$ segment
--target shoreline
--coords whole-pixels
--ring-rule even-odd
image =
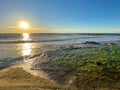
[[[20,78],[22,73],[23,72],[29,76],[29,74],[31,75],[30,77],[34,78],[39,77],[38,81],[42,79],[40,78],[44,79],[42,82],[45,80],[48,82],[45,82],[53,85],[50,87],[55,87],[54,89],[49,89],[51,90],[69,90],[69,89],[73,90],[77,90],[81,88],[87,90],[94,90],[92,89],[101,90],[105,89],[110,90],[119,90],[120,81],[119,76],[120,75],[119,68],[119,51],[120,47],[116,45],[113,43],[109,43],[107,46],[103,47],[93,47],[81,48],[77,48],[73,46],[61,48],[57,50],[50,51],[44,52],[44,54],[34,55],[36,56],[31,56],[31,58],[27,58],[26,60],[18,61],[11,66],[4,69],[3,70],[3,71],[7,69],[9,70],[6,73],[8,76],[3,78],[8,78],[10,72],[9,71],[13,70],[11,74],[13,76],[15,75],[13,74],[19,73]],[[31,82],[27,82],[27,84],[31,84],[27,86],[29,86],[29,89],[32,84],[36,87],[34,88],[38,88],[38,86],[35,86],[41,83],[36,83],[29,81]],[[20,79],[17,78],[16,81],[21,83],[21,80],[23,79],[26,79],[28,77],[23,78],[23,76],[22,79]],[[10,83],[8,80],[7,82],[3,80],[4,81],[0,81],[1,82]],[[3,73],[1,69],[0,71],[0,74],[4,74],[4,71]],[[17,69],[21,71],[22,72],[16,72]],[[46,87],[47,83],[42,86]],[[114,60],[110,60],[110,59],[114,57]],[[92,42],[88,42],[86,43],[90,43]],[[10,77],[9,79],[11,79],[11,75]],[[29,77],[29,79],[28,81],[31,79]],[[40,55],[40,57],[36,57],[39,56]],[[25,86],[26,84],[26,83],[24,84]],[[20,87],[22,87],[21,84]],[[14,71],[15,69],[15,73]]]
[[[40,90],[38,89],[42,90],[41,89],[45,90],[49,89],[50,90],[61,90],[59,86],[57,85],[52,81],[46,78],[45,77],[43,74],[44,73],[42,73],[38,75],[39,72],[38,71],[36,75],[36,72],[32,71],[32,73],[29,69],[29,71],[20,66],[11,66],[9,67],[8,67],[0,71],[0,76],[1,74],[0,79],[0,89],[9,90],[22,90],[20,89],[25,90],[23,89],[32,90]],[[42,75],[42,78],[41,76]]]

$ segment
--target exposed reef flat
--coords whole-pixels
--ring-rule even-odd
[[[56,83],[66,85],[70,87],[72,85],[73,85],[77,88],[82,88],[86,90],[91,90],[95,89],[98,90],[107,88],[109,90],[118,90],[120,89],[119,85],[120,85],[120,48],[119,46],[109,45],[111,46],[108,45],[100,47],[83,48],[75,49],[77,48],[70,47],[70,49],[63,49],[56,50],[51,52],[51,51],[46,52],[42,57],[47,57],[45,60],[41,61],[41,59],[37,59],[33,65],[32,65],[31,69],[36,70],[41,70],[45,72],[52,81],[53,79]],[[96,82],[97,84],[97,85],[95,84]],[[110,85],[112,86],[109,86]]]

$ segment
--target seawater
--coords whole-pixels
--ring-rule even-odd
[[[70,45],[74,43],[81,43],[87,41],[93,41],[102,43],[115,42],[119,41],[120,39],[120,34],[116,33],[104,34],[105,33],[100,34],[84,33],[86,34],[70,33],[71,34],[67,33],[68,34],[60,33],[62,34],[54,33],[50,33],[52,34],[46,33],[47,34],[36,33],[32,34],[28,33],[22,33],[16,34],[18,33],[11,34],[12,33],[8,34],[0,34],[0,59],[13,58],[15,58],[23,56],[33,55],[44,51],[45,50],[52,49],[50,48],[55,48],[59,46],[68,45]]]

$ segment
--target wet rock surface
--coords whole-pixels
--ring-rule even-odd
[[[67,89],[64,90],[119,90],[120,88],[120,73],[116,72],[114,72],[114,69],[110,68],[104,68],[102,69],[102,67],[106,67],[104,63],[99,61],[93,61],[89,62],[85,61],[79,65],[82,65],[77,67],[75,64],[75,68],[69,67],[69,64],[64,66],[65,65],[62,65],[65,63],[63,59],[63,64],[55,64],[59,62],[60,61],[56,61],[52,58],[50,57],[55,57],[53,56],[57,55],[59,56],[55,58],[57,58],[62,55],[61,54],[62,50],[56,50],[56,51],[45,53],[47,54],[42,55],[41,59],[42,59],[42,63],[40,59],[35,63],[34,64],[31,69],[36,70],[41,70],[45,72],[50,79],[55,81],[58,84],[62,86],[66,86]],[[82,73],[80,73],[76,72],[76,70],[83,66],[87,64],[87,63],[93,67],[94,67],[93,69],[101,68],[101,70],[106,73],[101,74],[98,72],[100,74],[96,74],[94,70],[94,73],[92,75],[86,72]],[[88,48],[96,51],[98,49],[96,48]],[[86,48],[80,50],[82,53],[85,49],[86,52]],[[63,51],[68,52],[70,51],[63,50]],[[74,57],[74,55],[72,56],[70,55],[69,57]],[[83,56],[80,56],[80,58],[83,58]],[[64,60],[66,56],[67,57],[65,54]],[[46,57],[48,58],[45,59],[45,57]],[[111,62],[110,59],[109,62]],[[70,50],[73,51],[75,50]],[[78,56],[77,58],[79,58]],[[73,62],[72,64],[74,64]],[[75,51],[76,53],[76,50]],[[44,62],[43,60],[44,59]],[[76,78],[73,78],[74,77]]]
[[[99,45],[100,43],[93,41],[87,41],[82,44],[94,44]]]
[[[71,46],[67,47],[62,47],[63,50],[70,50],[77,49],[81,49],[81,47]]]
[[[73,83],[75,84],[78,89],[79,90],[79,89],[82,90],[120,90],[120,86],[117,85],[120,85],[120,82],[116,83],[115,81],[111,81],[107,78],[103,76],[95,77],[97,76],[83,75],[79,75],[77,76],[76,77],[76,78]]]
[[[118,44],[114,43],[107,43],[108,46],[116,46]]]

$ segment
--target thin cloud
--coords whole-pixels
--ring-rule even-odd
[[[50,30],[46,28],[41,28],[37,27],[39,28],[33,27],[29,27],[29,29],[22,29],[21,27],[15,26],[0,26],[0,33],[20,33],[24,32],[35,33],[46,33]]]
[[[55,28],[57,29],[50,28],[36,27],[29,27],[29,29],[22,29],[21,27],[17,26],[0,26],[0,33],[14,33],[12,32],[17,33],[27,32],[32,33],[120,33],[120,29],[118,28],[112,29],[114,28],[110,29],[93,29],[85,28],[87,29],[82,28],[78,29],[73,29],[67,28],[69,29],[65,28],[60,28],[62,29],[58,28],[60,29]]]

